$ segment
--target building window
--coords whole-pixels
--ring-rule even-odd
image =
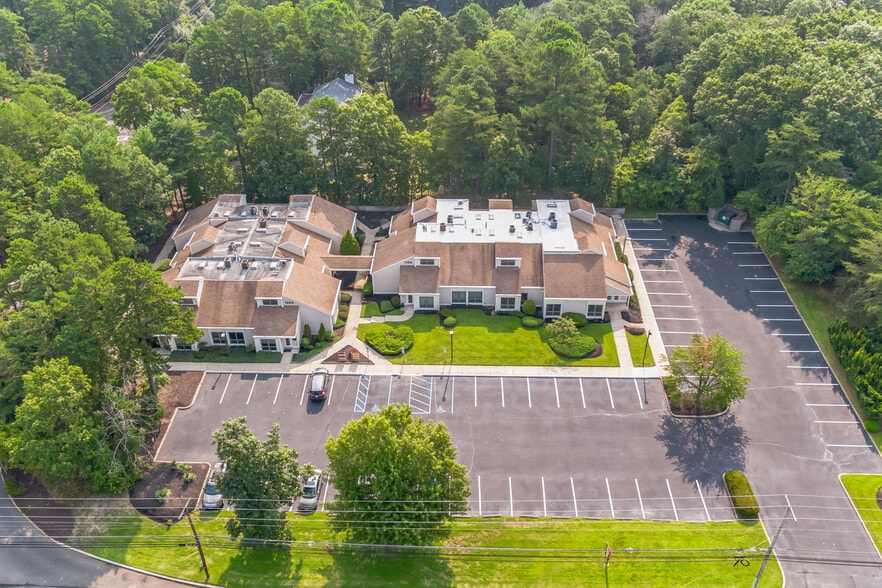
[[[279,306],[281,302],[277,299],[261,299],[261,304],[264,306]]]
[[[419,260],[419,264],[425,266],[434,266],[435,264],[435,260],[430,258],[422,258]]]
[[[468,304],[473,305],[479,305],[483,304],[483,291],[468,291]]]
[[[452,291],[452,304],[466,304],[466,291]]]
[[[513,259],[500,259],[499,262],[499,266],[504,267],[515,267],[517,263],[517,260]]]
[[[545,311],[545,318],[554,317],[559,317],[561,314],[561,304],[546,304]]]
[[[517,299],[514,297],[500,297],[499,310],[505,311],[516,310],[516,305]]]
[[[435,305],[434,298],[433,296],[419,296],[419,309],[434,309]]]
[[[603,305],[590,304],[586,314],[587,318],[594,319],[599,319],[603,318]]]
[[[185,306],[196,306],[197,304],[197,299],[194,297],[184,297],[182,300],[182,305]]]
[[[276,339],[262,339],[260,347],[261,347],[261,351],[274,352],[278,351]]]
[[[243,332],[228,332],[229,344],[231,346],[245,346],[245,337]]]
[[[226,338],[225,333],[221,332],[212,332],[212,345],[226,345]]]

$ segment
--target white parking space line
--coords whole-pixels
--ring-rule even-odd
[[[693,331],[659,331],[660,334],[680,334],[691,335],[700,334]]]
[[[511,478],[509,475],[508,479],[508,483],[510,500],[510,516],[514,518],[513,499],[513,494],[512,489]]]
[[[679,517],[677,512],[676,507],[673,496],[671,490],[670,484],[668,479],[666,477],[666,483],[673,509],[675,516],[675,520],[679,521]]]
[[[558,382],[557,378],[554,378],[554,384],[556,400],[556,404],[557,408],[560,408],[560,402],[558,386]]]
[[[390,376],[387,400],[387,406],[392,403],[391,402],[391,395],[394,375]]]
[[[874,446],[863,444],[856,444],[852,445],[848,444],[826,444],[827,447],[853,448],[871,448]]]
[[[228,375],[228,379],[224,387],[221,398],[220,399],[219,404],[222,404],[223,401],[229,384],[232,376],[232,372]]]
[[[305,398],[306,392],[309,382],[309,377],[307,376],[304,382],[300,401],[300,405],[304,405],[303,404]]]
[[[649,291],[645,292],[650,295],[654,295],[675,296],[687,296],[690,294],[686,293],[682,293],[662,292],[647,292]]]
[[[683,283],[683,281],[681,280],[644,280],[644,283]]]
[[[797,382],[792,385],[799,386],[824,386],[831,387],[837,385],[834,383],[807,383]]]
[[[641,409],[641,410],[645,410],[644,404],[641,398],[640,393],[640,389],[636,378],[635,377],[633,381],[635,386],[635,390],[637,394],[638,400],[638,404],[640,405]]]
[[[530,384],[530,380],[528,376],[526,379],[527,386],[528,400],[528,407],[532,409],[531,393]]]
[[[744,280],[753,281],[776,281],[779,279],[776,277],[745,277]]]
[[[818,420],[813,421],[818,424],[857,424],[854,420],[832,421]]]
[[[543,516],[547,518],[547,510],[546,493],[544,480],[544,476],[540,478],[541,480],[542,491],[543,503]]]
[[[771,264],[738,264],[738,267],[771,267]]]
[[[325,404],[325,406],[329,406],[330,404],[334,388],[334,386],[336,382],[336,375],[333,375],[331,379],[330,389],[329,390],[327,398]]]
[[[583,410],[587,408],[586,404],[582,379],[580,377],[579,381],[580,391],[583,408]]]
[[[827,370],[831,369],[827,366],[799,366],[793,365],[795,366],[787,366],[788,369],[813,369]]]
[[[277,400],[282,383],[284,379],[285,375],[283,374],[280,378],[275,395],[273,403],[275,405]]]
[[[667,305],[653,304],[651,305],[655,308],[663,308],[661,307],[668,308],[693,308],[692,305]]]
[[[634,479],[641,510],[641,514],[643,519],[646,519],[646,515],[642,498],[640,491],[639,486],[638,480],[636,478]]]
[[[611,393],[611,388],[610,384],[609,379],[606,379],[606,383],[608,390],[609,398],[611,403],[611,407],[613,410],[615,409],[612,392]]]
[[[820,350],[779,350],[779,353],[789,353],[793,354],[810,353],[820,353]]]
[[[502,404],[502,408],[505,408],[505,404],[504,385],[504,379],[500,376],[501,396]]]
[[[794,521],[794,522],[798,522],[798,520],[796,516],[792,506],[790,503],[789,498],[787,494],[785,494],[785,499],[787,503],[790,510],[791,516],[793,517]]]
[[[579,518],[578,510],[578,506],[573,478],[571,477],[570,476],[571,487],[573,499],[574,500],[575,518]]]
[[[701,489],[701,488],[699,483],[697,479],[695,482],[702,504],[704,508],[707,519],[707,521],[711,521],[710,514],[703,495]]]
[[[477,391],[477,377],[474,377],[474,395],[475,393],[474,400],[474,406],[477,407],[478,396]]]
[[[793,304],[777,304],[779,305],[771,304],[757,304],[759,305],[755,305],[759,308],[763,307],[778,308],[793,308]]]
[[[609,503],[611,511],[611,518],[615,518],[615,514],[613,502],[609,483],[608,478],[605,478],[607,490],[608,492]]]
[[[803,337],[810,337],[811,335],[812,334],[804,333],[772,333],[773,336],[786,337],[794,337],[798,336]]]
[[[843,403],[806,403],[806,406],[813,407],[847,407],[850,405]]]
[[[248,397],[246,401],[246,405],[250,404],[250,400],[251,400],[258,376],[258,374],[255,374],[252,383],[251,389],[250,389]]]
[[[480,474],[478,477],[477,475],[478,493],[478,500],[479,512],[479,516],[482,516],[482,506],[481,485],[481,479]]]

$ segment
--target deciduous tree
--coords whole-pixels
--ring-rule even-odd
[[[745,397],[750,378],[743,374],[744,364],[743,353],[718,333],[708,338],[695,333],[689,346],[674,348],[669,357],[669,368],[675,398],[685,398],[691,400],[698,412],[714,412],[726,408],[733,402]]]

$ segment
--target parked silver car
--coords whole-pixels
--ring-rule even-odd
[[[302,492],[297,509],[299,511],[314,511],[317,509],[319,493],[321,489],[322,481],[322,471],[317,469],[313,473],[302,485]]]
[[[208,482],[205,487],[202,499],[202,508],[205,510],[217,510],[223,507],[224,503],[223,497],[217,486],[219,479],[226,471],[226,464],[222,462],[218,462],[213,467]]]

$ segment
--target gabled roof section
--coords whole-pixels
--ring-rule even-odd
[[[434,217],[437,213],[437,200],[429,195],[413,202],[410,208],[410,224],[426,221]]]
[[[297,102],[299,106],[303,106],[314,98],[328,97],[332,98],[340,105],[362,93],[363,89],[358,85],[340,78],[335,79],[315,87],[312,93],[301,94]]]
[[[495,266],[495,243],[459,243],[443,243],[441,247],[439,285],[444,286],[488,286],[493,277]]]
[[[371,256],[335,255],[320,256],[323,263],[330,271],[370,271],[373,257]]]
[[[352,230],[355,222],[356,213],[322,198],[311,195],[293,195],[289,197],[289,221],[296,223],[303,222],[340,237],[348,230]]]
[[[594,255],[578,254],[546,254],[543,259],[544,271],[545,299],[606,299],[604,268],[602,257]]]
[[[340,280],[308,266],[300,264],[295,264],[291,276],[284,285],[284,296],[299,303],[328,314],[333,312],[340,286]]]
[[[385,269],[414,255],[415,236],[417,229],[416,227],[412,227],[403,230],[392,236],[377,243],[374,254],[373,272]]]
[[[440,267],[434,266],[402,266],[400,274],[399,291],[409,293],[434,293],[438,291]]]

